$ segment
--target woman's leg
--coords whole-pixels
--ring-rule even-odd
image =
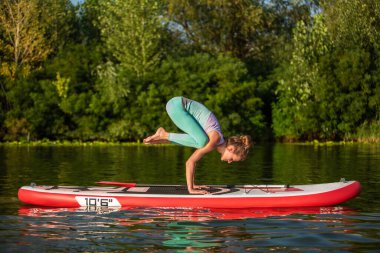
[[[176,125],[176,126],[186,133],[182,134],[174,133],[169,133],[168,140],[174,143],[182,145],[196,148],[200,148],[205,146],[209,140],[207,135],[203,129],[194,117],[187,111],[183,108],[182,103],[182,97],[175,97],[168,101],[166,108],[169,116]]]

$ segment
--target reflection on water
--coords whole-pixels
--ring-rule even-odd
[[[210,209],[136,208],[108,209],[70,209],[23,206],[17,200],[18,187],[34,182],[41,185],[51,184],[70,185],[93,185],[97,181],[118,181],[154,184],[185,184],[184,167],[186,158],[191,155],[192,149],[171,146],[161,147],[128,147],[124,146],[102,147],[10,147],[0,146],[0,236],[1,252],[248,252],[288,251],[305,252],[378,252],[380,241],[380,145],[314,146],[277,144],[273,145],[257,145],[244,162],[230,164],[222,163],[217,153],[207,155],[198,165],[196,182],[200,184],[296,184],[333,182],[343,178],[361,181],[362,191],[359,197],[338,207],[290,209],[285,208],[232,210]]]
[[[339,206],[331,207],[313,207],[291,208],[261,208],[235,209],[226,209],[194,208],[149,208],[143,207],[139,208],[133,207],[90,207],[68,208],[54,208],[48,207],[22,206],[19,209],[19,215],[23,216],[38,217],[63,217],[72,213],[103,214],[118,213],[119,217],[125,213],[133,212],[134,216],[147,216],[158,217],[162,220],[187,221],[199,221],[222,220],[247,219],[250,218],[262,218],[274,216],[284,216],[285,218],[293,214],[310,214],[314,215],[321,214],[346,214],[346,215],[355,213],[353,209],[346,207]],[[127,218],[117,218],[117,221],[126,225],[130,225],[130,220],[128,216]]]
[[[354,210],[342,207],[306,208],[277,208],[255,209],[213,209],[135,208],[54,208],[20,207],[19,214],[25,226],[20,229],[25,246],[30,241],[37,242],[49,247],[63,240],[70,240],[69,244],[76,248],[91,245],[101,246],[111,250],[168,251],[173,250],[185,250],[189,251],[203,249],[210,251],[241,252],[255,250],[284,250],[297,248],[301,250],[332,249],[360,249],[362,244],[370,243],[365,247],[372,250],[379,241],[371,232],[376,232],[376,226],[379,222],[379,216],[371,217],[366,217]]]

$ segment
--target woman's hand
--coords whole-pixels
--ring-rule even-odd
[[[198,185],[200,186],[197,185],[193,185],[193,188],[196,189],[209,189],[210,187],[206,185]]]
[[[192,194],[208,194],[209,192],[205,190],[190,189],[188,189],[189,193]]]

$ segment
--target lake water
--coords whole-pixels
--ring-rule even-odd
[[[21,186],[33,183],[45,185],[94,185],[94,182],[103,180],[155,184],[185,184],[184,169],[186,158],[191,155],[192,149],[174,146],[101,146],[67,147],[0,146],[0,252],[270,252],[380,252],[380,144],[356,144],[324,146],[285,144],[256,145],[245,162],[230,164],[222,163],[217,153],[209,154],[198,164],[196,178],[197,184],[303,184],[333,182],[342,178],[361,181],[362,193],[355,199],[335,207],[307,208],[288,208],[226,210],[151,208],[92,209],[41,208],[22,205],[17,198],[17,190]]]

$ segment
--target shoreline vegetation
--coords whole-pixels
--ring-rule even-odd
[[[46,140],[32,141],[16,141],[0,142],[0,146],[30,146],[65,147],[78,147],[117,146],[139,146],[154,147],[158,147],[177,146],[174,144],[167,144],[147,145],[140,141],[132,142],[108,141],[74,141],[62,140],[54,141],[44,139]],[[363,138],[356,140],[329,141],[322,141],[316,140],[299,142],[301,141],[275,142],[258,142],[259,144],[268,143],[277,143],[293,145],[300,145],[329,146],[344,145],[367,144],[380,144],[380,138],[370,138],[368,139]]]
[[[137,143],[161,126],[170,131],[176,130],[165,112],[165,104],[171,97],[184,96],[200,102],[210,109],[218,119],[225,135],[250,134],[256,142],[321,143],[380,142],[380,5],[378,0],[264,1],[237,0],[230,4],[224,0],[185,1],[181,0],[128,0],[123,1],[97,0],[84,0],[74,3],[69,0],[1,0],[0,5],[0,142],[33,145],[103,145],[128,141]]]

